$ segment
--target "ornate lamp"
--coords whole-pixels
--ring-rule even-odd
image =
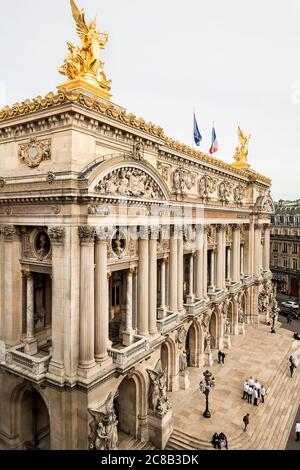
[[[213,388],[215,384],[215,380],[210,371],[206,370],[203,374],[205,382],[200,381],[199,388],[201,392],[205,395],[206,401],[206,408],[203,414],[204,418],[210,418],[211,416],[209,409],[208,399],[211,388]]]

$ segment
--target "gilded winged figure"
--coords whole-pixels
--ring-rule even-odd
[[[238,133],[239,145],[236,150],[235,156],[234,157],[237,162],[241,163],[245,163],[247,162],[248,150],[248,146],[251,135],[247,136],[241,129],[242,128],[238,127]]]
[[[79,37],[81,39],[82,47],[78,47],[72,43],[67,42],[69,53],[65,58],[63,66],[58,69],[60,73],[72,79],[79,78],[85,79],[91,81],[96,81],[100,87],[108,91],[110,90],[111,81],[107,79],[104,70],[104,64],[100,59],[100,55],[101,49],[104,49],[108,41],[108,33],[98,33],[97,31],[96,18],[87,25],[84,9],[80,10],[77,6],[74,0],[70,0],[73,16],[76,23],[76,30]]]

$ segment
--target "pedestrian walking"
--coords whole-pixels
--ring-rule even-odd
[[[221,364],[222,352],[220,349],[218,352],[218,363]]]
[[[297,366],[293,363],[291,363],[290,367],[291,379],[293,376],[294,370],[296,367]]]
[[[264,398],[266,394],[266,390],[262,384],[260,392],[261,402],[264,403]]]
[[[300,423],[298,420],[296,423],[295,429],[296,437],[296,441],[299,442],[300,440]]]
[[[247,414],[243,417],[244,427],[243,431],[246,432],[247,430],[247,428],[249,424],[249,415],[250,417],[249,413]]]
[[[223,352],[222,351],[221,356],[222,363],[224,366],[225,357],[225,353]]]

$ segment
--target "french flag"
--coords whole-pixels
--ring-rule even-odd
[[[213,154],[218,151],[218,145],[217,138],[214,126],[213,125],[212,132],[212,143],[209,152],[211,154]]]

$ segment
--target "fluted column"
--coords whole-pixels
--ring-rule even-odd
[[[149,333],[154,336],[157,332],[157,242],[159,235],[159,226],[155,226],[150,228],[149,253]]]
[[[208,226],[204,226],[203,239],[203,298],[207,300],[208,295],[207,294],[208,280],[207,282],[208,268],[207,260],[208,254],[207,256],[208,248],[208,234],[207,236],[208,230]]]
[[[194,255],[192,252],[189,257],[189,291],[187,297],[187,302],[188,304],[192,304],[194,301]]]
[[[235,224],[234,226],[233,224],[233,273],[232,271],[233,282],[239,282],[240,280],[240,229],[239,225]]]
[[[261,242],[261,225],[255,223],[254,230],[254,275],[257,279],[261,277],[261,247],[262,249]]]
[[[265,225],[264,232],[264,237],[263,256],[263,269],[266,273],[267,272],[270,270],[270,229],[269,225]]]
[[[169,270],[169,310],[173,312],[177,312],[177,290],[178,286],[177,282],[178,266],[177,258],[178,260],[177,237],[176,233],[173,227],[170,234],[170,250],[169,267],[168,272]]]
[[[210,286],[209,286],[213,291],[215,287],[215,255],[214,250],[211,250],[210,253]]]
[[[201,227],[196,227],[196,298],[200,300],[202,300],[204,296],[204,274],[203,270],[204,268],[203,263],[204,241],[204,237],[203,228]]]
[[[158,310],[159,318],[160,319],[164,318],[166,314],[166,261],[164,258],[161,260],[160,271],[160,295],[161,293],[160,302],[160,306]]]
[[[223,277],[224,279],[224,272],[223,272],[225,267],[224,262],[224,252],[223,254],[224,246],[223,240],[224,226],[222,225],[217,225],[217,264],[216,283],[216,287],[219,289],[223,289],[224,282]]]
[[[12,225],[5,225],[3,228],[3,283],[2,287],[3,301],[2,305],[3,311],[4,323],[3,334],[4,340],[7,345],[16,345],[19,341],[22,330],[22,323],[20,313],[22,309],[21,294],[21,281],[22,279],[20,267],[21,249],[21,241],[20,241],[18,229]]]
[[[177,307],[179,312],[183,310],[183,257],[183,232],[182,227],[178,227],[178,268],[177,289],[177,296],[178,294],[177,303]]]
[[[222,253],[222,285],[223,289],[226,289],[226,225],[223,225],[222,236],[222,242],[223,246]]]
[[[244,245],[241,245],[240,248],[240,274],[242,278],[244,275]]]
[[[125,330],[122,334],[122,342],[124,346],[128,346],[132,344],[133,334],[133,277],[134,269],[128,269],[126,273],[126,285],[127,289],[126,294],[126,313]]]
[[[107,352],[109,336],[109,310],[108,306],[109,302],[108,287],[109,280],[107,274],[107,238],[108,232],[104,229],[97,229],[96,235],[95,252],[95,357],[96,361],[101,363],[108,359],[108,352]]]
[[[95,304],[94,293],[94,248],[95,228],[88,226],[79,226],[78,231],[81,244],[80,253],[80,333],[79,356],[79,367],[82,369],[91,369],[95,364],[94,351],[95,353],[95,325],[94,308]],[[105,280],[105,287],[107,287],[107,280]]]
[[[149,320],[148,316],[149,308],[149,242],[149,227],[140,227],[139,236],[139,254],[138,277],[138,299],[137,318],[138,334],[144,336],[148,336],[149,332]]]
[[[227,281],[230,282],[231,282],[231,249],[229,246],[227,249]]]

